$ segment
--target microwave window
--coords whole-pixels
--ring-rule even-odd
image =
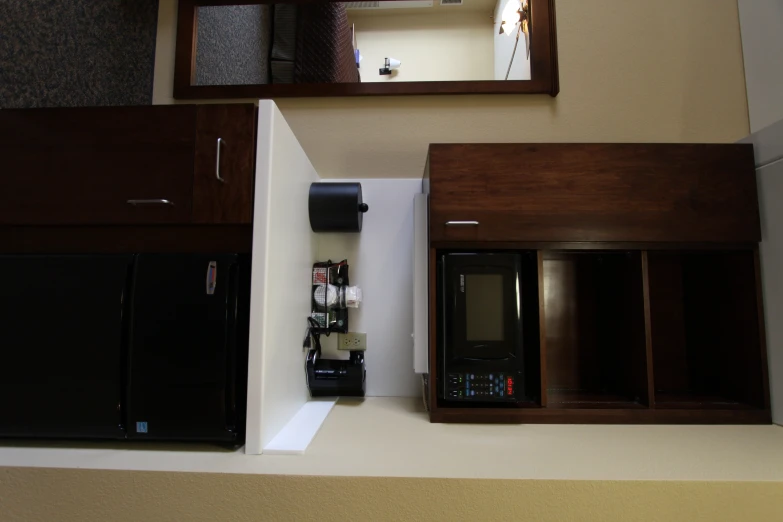
[[[465,276],[466,328],[466,340],[471,341],[504,341],[503,288],[503,276],[492,274],[470,274]]]

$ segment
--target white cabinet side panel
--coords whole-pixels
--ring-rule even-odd
[[[303,455],[326,419],[336,402],[337,398],[324,398],[307,401],[287,424],[263,449],[263,455]]]
[[[246,453],[259,454],[309,399],[304,376],[304,354],[301,346],[310,304],[308,285],[316,250],[316,239],[309,226],[308,207],[309,185],[319,177],[274,102],[262,100],[259,104],[259,115],[253,243],[250,344],[248,393],[248,421]]]
[[[424,194],[415,194],[414,199],[414,271],[413,290],[414,330],[413,334],[414,344],[414,372],[421,374],[429,373],[428,361],[429,345],[429,275],[428,208],[428,196]]]
[[[775,161],[783,158],[783,118],[765,128],[748,136],[739,142],[752,144],[754,148],[755,163],[757,167],[765,166]]]

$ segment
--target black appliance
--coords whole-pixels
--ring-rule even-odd
[[[249,293],[249,263],[242,262],[240,256],[228,254],[198,255],[138,255],[134,266],[127,374],[127,438],[237,442],[244,433],[246,391]]]
[[[320,349],[310,349],[306,361],[306,375],[308,388],[312,397],[341,396],[365,397],[365,390],[366,374],[363,351],[351,351],[349,360],[320,359]]]
[[[363,214],[369,210],[369,206],[363,202],[361,184],[354,182],[317,182],[310,185],[308,205],[311,229],[315,232],[362,232]]]
[[[123,399],[124,337],[132,256],[0,256],[0,271],[3,275],[0,298],[0,435],[13,437],[122,438],[125,434],[122,404]]]
[[[519,253],[472,253],[450,252],[439,255],[438,274],[438,358],[441,371],[438,381],[438,398],[450,401],[505,403],[516,402],[524,396],[523,298],[522,277],[523,255]]]
[[[0,256],[0,269],[7,276],[0,299],[0,324],[3,342],[0,352],[0,436],[111,439],[197,440],[240,444],[244,438],[250,264],[248,256],[220,254],[157,255],[141,254],[117,256]]]

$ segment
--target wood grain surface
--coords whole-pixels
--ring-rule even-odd
[[[193,190],[193,221],[197,223],[230,224],[248,224],[252,222],[253,212],[253,185],[255,170],[255,117],[256,109],[253,104],[233,104],[231,105],[200,105],[197,111],[196,134],[196,151]],[[218,142],[221,138],[219,172],[224,181],[220,181],[217,177]]]
[[[432,241],[466,241],[679,242],[757,242],[761,239],[752,146],[747,145],[635,144],[494,144],[452,145],[430,145],[429,162],[431,184],[430,227]],[[479,226],[445,226],[448,221],[479,221]]]
[[[0,161],[2,165],[0,180],[0,224],[121,224],[188,223],[191,218],[196,112],[195,106],[167,106],[163,107],[110,107],[0,110]],[[127,202],[134,200],[166,199],[172,203],[135,206]]]
[[[217,5],[254,5],[274,2],[258,0],[179,0],[173,97],[177,99],[205,99],[364,96],[432,95],[453,94],[548,94],[556,97],[560,90],[557,51],[555,0],[531,0],[532,31],[531,36],[531,80],[437,81],[427,81],[352,83],[224,85],[195,85],[195,53],[198,31],[198,7]],[[341,0],[288,0],[284,3],[306,4]]]

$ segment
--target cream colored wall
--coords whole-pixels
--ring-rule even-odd
[[[591,0],[560,0],[556,1],[561,92],[559,96],[432,96],[402,97],[292,99],[276,100],[321,177],[414,177],[422,174],[428,143],[437,142],[734,142],[748,134],[748,120],[737,4],[736,0]],[[172,103],[173,41],[176,8],[174,0],[161,0],[154,94],[154,103]]]
[[[778,521],[783,517],[783,485],[778,483],[632,482],[461,480],[366,478],[281,477],[249,475],[222,475],[40,469],[36,470],[0,469],[0,517],[4,522],[179,521],[312,521],[316,522],[449,521],[525,521],[529,520],[622,522],[647,521],[673,522]]]
[[[362,82],[368,82],[488,80],[493,80],[493,27],[490,12],[419,9],[422,13],[401,15],[387,14],[381,15],[365,14],[361,11],[349,11],[349,20],[354,24],[357,37],[357,44],[363,57],[361,67]],[[382,67],[386,56],[401,60],[402,66],[390,75],[379,76],[378,69]]]

